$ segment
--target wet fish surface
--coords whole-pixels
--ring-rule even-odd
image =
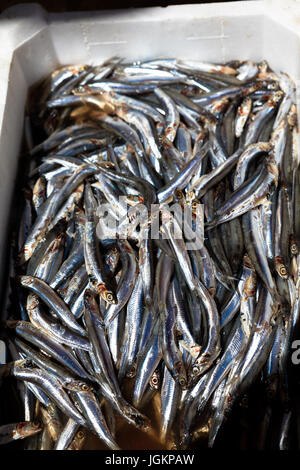
[[[97,65],[60,66],[32,90],[26,110],[21,166],[17,187],[8,256],[7,293],[1,321],[0,338],[6,345],[7,359],[0,367],[0,393],[5,390],[7,376],[15,411],[10,424],[0,424],[0,445],[26,438],[23,448],[42,450],[80,450],[88,446],[92,435],[97,448],[117,450],[129,448],[121,440],[123,430],[135,428],[141,433],[141,440],[156,439],[157,448],[191,450],[213,447],[243,449],[300,449],[299,379],[292,360],[293,346],[299,332],[300,282],[300,168],[296,92],[295,84],[287,74],[273,71],[267,63],[235,60],[222,65],[170,58],[131,62],[115,57]]]

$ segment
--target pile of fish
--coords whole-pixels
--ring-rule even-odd
[[[289,361],[299,315],[300,182],[297,113],[294,82],[284,73],[272,71],[267,62],[235,61],[221,65],[186,60],[162,59],[131,63],[113,57],[100,65],[65,66],[56,70],[34,89],[25,119],[25,167],[12,240],[7,315],[1,326],[1,336],[7,345],[9,361],[0,367],[0,381],[13,380],[22,400],[22,423],[0,426],[0,443],[27,436],[26,449],[79,449],[83,447],[87,431],[96,434],[108,449],[119,449],[118,434],[121,421],[146,433],[154,433],[165,448],[190,449],[204,444],[211,448],[254,383],[260,383],[266,412],[259,447],[267,446],[274,408],[282,410],[274,446],[287,449],[295,412],[290,392]],[[159,417],[159,432],[153,426],[154,407]]]

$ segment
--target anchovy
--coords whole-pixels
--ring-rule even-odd
[[[134,251],[130,245],[126,240],[120,240],[121,260],[123,267],[122,271],[122,275],[119,281],[116,295],[117,297],[117,303],[110,305],[106,311],[104,320],[106,325],[110,324],[111,321],[116,317],[118,313],[126,304],[128,300],[131,295],[135,283],[138,270]]]
[[[11,424],[7,424],[0,426],[0,444],[2,445],[16,440],[23,439],[41,432],[42,428],[39,422],[33,422],[27,421],[29,422],[23,422]]]
[[[79,428],[79,424],[71,418],[69,418],[66,424],[62,430],[58,439],[55,446],[55,450],[64,450],[68,448],[68,447],[71,443]]]
[[[37,368],[27,368],[24,366],[15,364],[12,368],[11,372],[12,376],[19,380],[23,380],[31,382],[37,385],[42,388],[45,392],[57,405],[61,410],[71,417],[78,423],[85,426],[85,421],[72,402],[60,384],[61,383],[49,374]]]
[[[92,390],[88,390],[83,392],[73,392],[77,401],[78,401],[80,407],[88,422],[93,430],[97,435],[105,444],[109,449],[116,450],[120,450],[120,448],[115,442],[111,435],[106,423],[98,401],[95,396]]]
[[[67,345],[74,348],[78,348],[88,350],[90,350],[90,345],[87,339],[77,334],[73,331],[64,326],[58,321],[45,314],[40,306],[39,300],[37,296],[31,293],[27,298],[27,302],[26,309],[27,307],[28,316],[32,324],[47,334],[51,336],[60,343]]]
[[[75,332],[84,337],[86,334],[85,330],[77,323],[73,316],[68,307],[59,295],[45,282],[32,276],[21,276],[19,280],[21,285],[37,295],[47,306],[53,310],[65,325]]]
[[[115,451],[127,446],[126,435],[132,427],[151,433],[145,441],[136,436],[136,447],[154,446],[177,450],[227,445],[230,434],[238,447],[281,448],[297,447],[297,393],[291,375],[297,353],[295,340],[299,318],[300,233],[299,140],[296,86],[287,74],[273,71],[266,61],[232,60],[225,63],[207,63],[189,58],[163,58],[132,61],[113,56],[98,65],[72,65],[59,67],[31,90],[25,111],[22,163],[12,204],[5,289],[0,338],[8,349],[9,363],[0,365],[0,386],[10,375],[11,399],[7,401],[7,417],[15,405],[20,420],[41,422],[41,432],[32,435],[25,448],[45,450],[60,449],[77,450],[94,447],[90,434],[101,440],[100,444]]]
[[[89,278],[90,287],[98,293],[109,303],[116,303],[117,301],[115,294],[109,286],[109,282],[105,274],[103,263],[103,261],[99,252],[99,245],[96,239],[95,218],[95,201],[90,187],[86,185],[85,192],[85,206],[87,217],[85,227],[85,232],[84,255],[86,268]]]
[[[88,374],[76,359],[74,355],[67,349],[50,336],[45,333],[30,323],[23,321],[7,321],[6,324],[8,328],[15,329],[17,335],[28,342],[44,351],[77,376],[87,379],[88,378]]]

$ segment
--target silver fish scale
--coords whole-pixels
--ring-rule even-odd
[[[291,375],[291,366],[298,363],[297,323],[299,318],[300,254],[300,168],[295,84],[284,72],[271,70],[267,63],[235,60],[224,64],[168,58],[127,63],[115,56],[98,65],[62,66],[35,88],[35,101],[27,104],[24,131],[25,152],[29,159],[18,185],[24,189],[17,200],[11,242],[8,277],[14,281],[8,291],[0,344],[0,387],[9,375],[15,390],[7,404],[14,409],[12,424],[0,426],[0,444],[27,438],[26,449],[82,449],[85,445],[116,450],[131,448],[127,437],[133,427],[147,432],[138,447],[174,449],[191,449],[235,444],[235,448],[300,448],[300,438],[293,423],[299,422],[299,387]],[[90,440],[92,433],[99,438],[99,443]]]

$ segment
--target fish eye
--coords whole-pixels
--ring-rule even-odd
[[[85,433],[83,431],[79,431],[76,436],[78,439],[83,439],[85,437]]]
[[[157,386],[159,382],[157,377],[153,377],[151,380],[151,385],[155,387]]]
[[[298,250],[298,248],[296,244],[294,242],[291,246],[291,251],[293,254],[297,254]]]
[[[136,367],[134,364],[131,369],[127,372],[126,376],[129,378],[131,378],[135,377],[136,373]]]
[[[176,197],[179,199],[182,199],[183,197],[183,192],[180,190],[176,190],[175,195],[176,193]]]
[[[32,425],[34,428],[39,428],[40,427],[40,423],[37,421],[35,422],[33,422]]]
[[[287,271],[285,267],[283,265],[280,269],[280,273],[282,276],[286,276],[287,275]]]
[[[179,381],[180,386],[183,387],[186,385],[186,380],[184,378],[180,378]]]
[[[114,299],[113,295],[111,293],[107,293],[106,296],[106,298],[107,302],[112,303]]]
[[[199,367],[196,365],[195,364],[192,368],[192,375],[197,376],[199,373]]]
[[[80,388],[81,388],[82,391],[87,391],[91,388],[86,384],[82,384]]]

